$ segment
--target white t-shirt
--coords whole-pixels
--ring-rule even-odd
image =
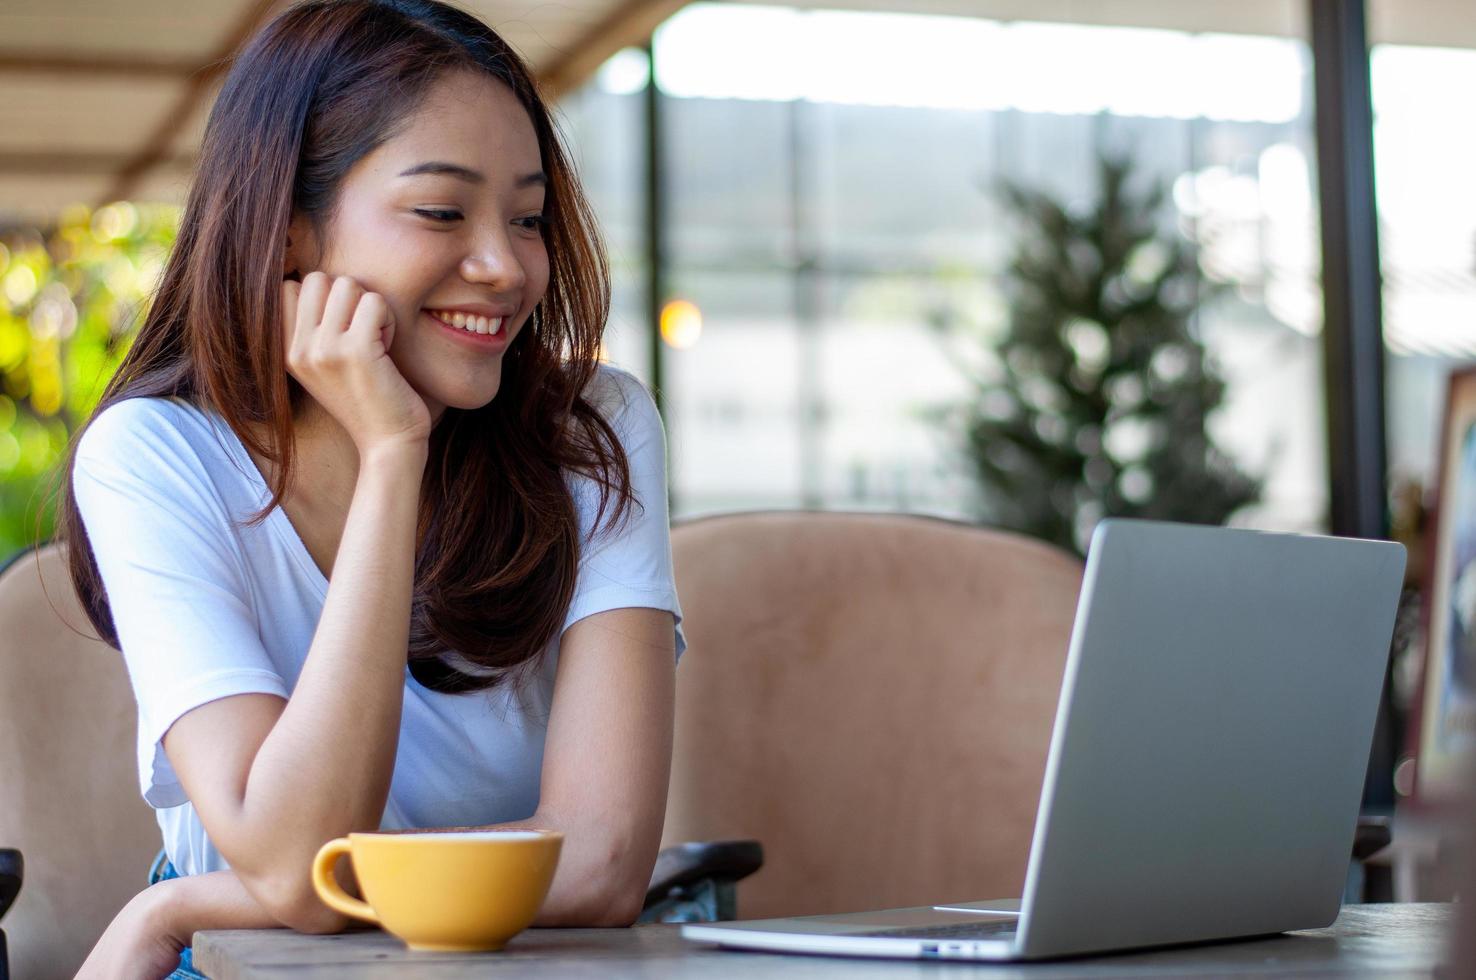
[[[139,711],[138,764],[143,798],[155,808],[169,858],[180,874],[198,874],[228,867],[207,836],[162,747],[163,734],[187,711],[213,700],[246,692],[289,696],[303,667],[329,586],[280,506],[256,527],[243,523],[271,497],[247,450],[220,416],[177,399],[133,398],[112,405],[93,421],[80,440],[73,475],[75,496],[108,597]],[[541,762],[559,644],[557,637],[524,688],[451,695],[428,690],[406,673],[398,751],[382,829],[479,825],[527,818],[538,806]],[[602,365],[586,395],[613,425],[629,458],[636,505],[615,529],[590,537],[599,489],[588,477],[569,475],[581,523],[581,552],[576,588],[563,627],[604,610],[632,607],[666,609],[675,615],[677,656],[686,648],[672,572],[662,423],[649,394],[631,374]]]

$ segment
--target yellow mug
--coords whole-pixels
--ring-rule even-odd
[[[493,830],[391,833],[356,833],[324,843],[313,861],[312,881],[319,898],[329,907],[348,916],[374,923],[403,940],[414,951],[496,951],[532,923],[548,892],[561,851],[562,833],[537,830]],[[348,854],[365,900],[347,895],[332,873],[338,857]]]

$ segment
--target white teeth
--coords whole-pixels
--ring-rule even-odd
[[[428,311],[432,315],[443,322],[474,333],[485,335],[497,334],[500,330],[503,323],[503,318],[497,317],[490,318],[458,312],[444,311]]]

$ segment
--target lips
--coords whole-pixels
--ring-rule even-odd
[[[496,335],[501,333],[506,317],[490,317],[458,311],[438,310],[426,309],[426,313],[446,326],[469,333],[480,335]]]
[[[428,322],[451,342],[461,346],[485,352],[497,352],[506,348],[511,342],[510,324],[507,317],[479,317],[462,314],[460,326],[456,323],[451,311],[440,311],[422,310]],[[487,332],[477,332],[478,325],[486,326]],[[476,320],[483,320],[479,325]]]

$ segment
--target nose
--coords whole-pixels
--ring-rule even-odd
[[[478,239],[477,245],[462,260],[460,270],[463,278],[470,282],[488,285],[500,292],[515,292],[521,290],[526,280],[526,273],[506,232],[492,231]]]

